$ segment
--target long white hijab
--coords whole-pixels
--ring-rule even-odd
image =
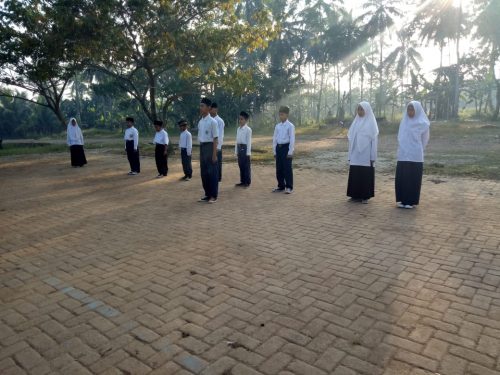
[[[365,114],[362,118],[357,114],[348,131],[348,138],[351,144],[354,142],[356,142],[357,149],[361,152],[365,150],[378,135],[379,131],[375,117],[372,109],[369,103],[364,101],[358,104],[363,108]]]
[[[68,138],[71,139],[78,139],[80,138],[81,130],[75,118],[71,118],[68,123],[67,128]],[[73,120],[75,121],[76,125],[73,126],[72,124]]]
[[[398,141],[400,146],[404,147],[420,139],[423,134],[428,130],[430,126],[430,122],[420,102],[418,101],[411,101],[406,108],[403,114],[402,120],[400,124],[398,135]],[[415,113],[414,118],[410,118],[407,113],[407,110],[410,105],[414,107]]]

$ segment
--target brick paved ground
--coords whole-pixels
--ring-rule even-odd
[[[176,164],[167,180],[154,180],[153,160],[143,160],[143,174],[135,179],[124,175],[128,166],[120,156],[89,154],[90,165],[82,169],[69,169],[67,157],[51,156],[2,160],[0,167],[0,374],[226,374],[305,374],[483,375],[500,374],[500,235],[499,182],[425,178],[422,206],[412,212],[394,208],[391,176],[378,175],[376,199],[366,206],[345,202],[346,175],[305,169],[296,171],[296,193],[291,196],[270,194],[274,181],[272,167],[254,167],[254,185],[248,191],[232,188],[237,176],[236,167],[226,165],[220,200],[216,205],[199,204],[200,184],[198,175],[189,183],[176,182],[181,172]]]

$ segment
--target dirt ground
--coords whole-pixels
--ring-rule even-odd
[[[242,375],[247,374],[313,375],[317,374],[458,375],[500,375],[500,182],[486,180],[425,176],[421,204],[416,210],[399,210],[394,205],[393,174],[377,173],[376,196],[368,205],[347,203],[345,193],[347,176],[344,168],[318,168],[316,160],[332,161],[327,153],[296,159],[294,195],[270,194],[275,182],[273,165],[253,165],[253,184],[248,190],[233,187],[239,176],[234,162],[225,162],[219,200],[214,206],[196,202],[202,193],[197,162],[193,181],[182,183],[179,159],[171,159],[169,177],[156,181],[153,158],[142,158],[142,175],[127,177],[128,166],[124,156],[90,150],[88,167],[72,169],[66,154],[1,158],[0,163],[0,374],[194,374]],[[331,148],[337,159],[345,140],[327,139],[308,143],[313,150]]]

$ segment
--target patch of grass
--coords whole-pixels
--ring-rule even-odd
[[[35,142],[37,143],[9,143],[3,144],[3,148],[0,151],[0,157],[22,155],[32,155],[39,154],[58,153],[69,152],[68,146],[64,144],[56,144]],[[83,146],[87,150],[114,150],[119,151],[123,150],[123,142],[104,142],[102,143],[94,143]]]
[[[500,180],[500,157],[499,153],[493,152],[487,152],[476,155],[468,161],[463,159],[458,162],[452,158],[448,157],[446,160],[434,161],[430,161],[424,164],[424,173],[428,174],[448,176],[466,177],[484,179]]]
[[[58,153],[62,152],[67,151],[67,145],[53,144],[28,143],[26,144],[4,144],[0,152],[0,157],[20,155],[35,154]]]

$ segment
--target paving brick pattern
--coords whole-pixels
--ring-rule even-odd
[[[219,203],[212,205],[196,203],[201,193],[198,173],[189,183],[177,181],[181,171],[176,160],[171,160],[171,175],[165,180],[154,180],[154,161],[143,159],[143,173],[137,177],[126,177],[127,164],[123,157],[90,153],[88,167],[72,170],[66,157],[51,156],[2,159],[0,169],[0,374],[200,374],[204,375],[305,374],[487,375],[500,373],[500,183],[488,181],[425,178],[421,206],[413,211],[394,209],[392,176],[377,175],[377,197],[367,205],[351,204],[345,198],[346,175],[296,168],[296,193],[291,196],[271,194],[275,176],[271,166],[253,166],[253,186],[247,190],[234,189],[238,171],[234,165],[226,165]]]

